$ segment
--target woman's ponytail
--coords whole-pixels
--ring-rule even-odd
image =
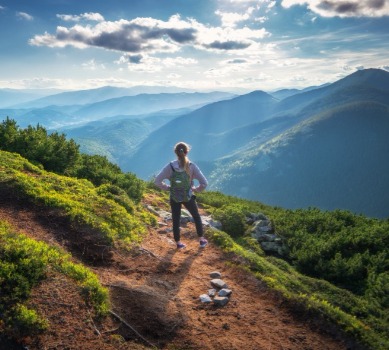
[[[189,167],[190,163],[188,158],[187,155],[190,149],[189,145],[183,142],[180,142],[175,145],[174,150],[178,158],[179,163],[181,168],[185,170],[188,175],[190,175]]]

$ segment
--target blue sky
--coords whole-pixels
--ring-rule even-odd
[[[335,81],[359,69],[378,68],[389,70],[389,0],[169,0],[0,0],[0,88],[33,89],[41,88],[72,89],[88,89],[107,85],[126,87],[141,85],[175,86],[200,90],[217,90],[244,91],[261,90],[270,91],[283,88],[302,88]]]

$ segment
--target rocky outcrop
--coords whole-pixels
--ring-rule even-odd
[[[250,233],[253,238],[257,239],[263,250],[268,253],[274,253],[281,256],[285,255],[287,251],[287,247],[280,236],[276,234],[271,222],[265,215],[260,213],[258,214],[252,214],[247,218],[247,222],[251,224]]]

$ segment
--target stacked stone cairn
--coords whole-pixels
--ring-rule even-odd
[[[208,290],[208,293],[200,295],[200,301],[203,303],[213,303],[217,306],[225,306],[229,301],[229,299],[233,291],[229,289],[227,285],[221,278],[221,272],[215,271],[210,273],[211,280],[210,284],[212,288]]]

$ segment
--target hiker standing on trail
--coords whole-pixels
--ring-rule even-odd
[[[199,213],[195,195],[192,193],[204,191],[208,184],[207,180],[200,170],[197,165],[193,163],[189,160],[187,155],[190,150],[190,146],[183,142],[179,142],[174,147],[174,151],[177,157],[177,159],[167,164],[156,177],[154,182],[161,190],[170,190],[170,203],[172,215],[174,240],[176,241],[178,250],[187,247],[180,239],[180,225],[181,209],[183,204],[193,217],[195,224],[200,246],[202,248],[206,246],[208,242],[204,237],[202,221]],[[194,184],[193,180],[197,180],[200,184],[196,187]],[[170,184],[166,184],[163,180],[169,180]]]

